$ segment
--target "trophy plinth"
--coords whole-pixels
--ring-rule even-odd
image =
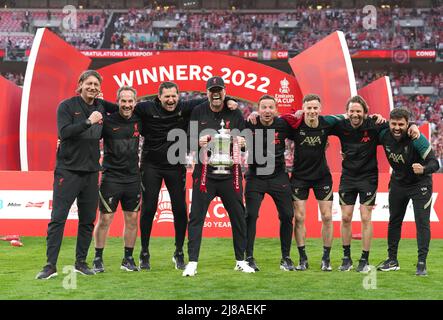
[[[233,160],[230,155],[231,136],[228,132],[228,130],[224,128],[224,122],[222,119],[221,124],[221,128],[218,132],[220,133],[215,134],[212,140],[211,156],[208,163],[212,167],[217,168],[211,172],[217,174],[229,174],[231,173],[230,169],[233,164]]]

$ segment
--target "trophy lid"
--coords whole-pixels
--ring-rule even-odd
[[[224,120],[222,119],[220,123],[221,128],[222,129],[218,130],[221,135],[227,135],[229,131],[227,131],[229,130],[224,128],[225,124]]]

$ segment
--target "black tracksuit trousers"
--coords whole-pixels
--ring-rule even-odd
[[[78,231],[76,249],[76,261],[86,261],[87,256],[92,237],[98,202],[98,172],[84,172],[61,169],[57,168],[54,173],[53,196],[53,209],[51,215],[51,220],[48,225],[47,238],[47,262],[56,266],[62,242],[65,224],[71,207],[77,198],[78,214]]]
[[[144,165],[141,170],[142,180],[142,206],[140,218],[140,227],[142,252],[149,252],[149,244],[153,222],[157,209],[159,194],[163,179],[169,193],[171,202],[172,210],[174,218],[175,238],[175,243],[176,251],[182,252],[186,233],[186,229],[188,220],[187,216],[186,193],[186,168],[182,166],[167,168],[161,168],[148,165]]]
[[[250,176],[246,178],[245,194],[246,204],[247,241],[246,252],[247,257],[253,256],[254,244],[256,233],[257,220],[259,216],[259,209],[265,194],[268,193],[273,199],[278,211],[278,215],[280,222],[280,237],[282,257],[289,257],[293,231],[293,219],[294,213],[293,208],[291,187],[288,176],[284,171],[275,177],[271,178],[262,178],[259,176]]]
[[[233,177],[222,180],[207,177],[206,185],[207,192],[200,192],[200,178],[194,178],[192,196],[192,201],[188,231],[188,249],[189,261],[197,262],[199,257],[204,223],[207,211],[211,201],[217,196],[221,198],[223,204],[228,213],[231,222],[235,257],[237,261],[241,261],[245,259],[246,233],[246,228],[245,209],[242,197],[242,188],[240,182],[240,192],[235,191],[233,183]]]
[[[390,216],[388,228],[388,250],[389,258],[393,259],[397,259],[398,246],[401,236],[402,223],[404,218],[409,200],[412,199],[413,206],[416,225],[416,233],[418,249],[418,261],[425,261],[429,250],[430,238],[430,214],[432,199],[432,185],[401,186],[391,183],[389,194],[389,206]]]

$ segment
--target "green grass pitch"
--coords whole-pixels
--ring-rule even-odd
[[[321,239],[308,239],[306,245],[311,269],[304,272],[287,272],[279,270],[280,248],[279,239],[256,239],[255,256],[262,271],[252,274],[246,274],[232,270],[235,264],[232,243],[232,239],[221,239],[207,238],[203,239],[197,277],[182,277],[180,270],[175,270],[172,263],[173,238],[152,238],[151,243],[151,271],[135,272],[126,272],[119,269],[123,253],[121,238],[110,238],[104,251],[105,273],[87,277],[79,275],[74,279],[70,273],[64,274],[63,269],[73,265],[75,253],[75,238],[68,237],[64,239],[58,265],[58,277],[48,280],[34,280],[35,276],[45,263],[45,254],[46,246],[44,237],[26,237],[22,239],[25,247],[12,247],[6,242],[0,242],[0,300],[21,299],[116,299],[131,300],[138,299],[161,300],[181,299],[192,300],[257,300],[366,299],[394,300],[403,299],[443,299],[443,266],[442,262],[443,240],[432,240],[427,264],[429,277],[415,277],[415,269],[417,248],[415,239],[404,239],[400,241],[399,258],[401,270],[387,273],[375,272],[368,275],[360,274],[354,271],[344,273],[337,271],[342,255],[340,239],[335,239],[331,255],[333,272],[320,272],[320,262],[322,251]],[[386,258],[386,239],[374,239],[370,256],[371,266],[379,263]],[[352,242],[352,256],[356,267],[361,252],[360,241]],[[298,252],[293,243],[292,257],[294,261],[298,261]],[[91,265],[94,253],[92,243],[88,261]],[[134,256],[138,262],[139,243],[137,243]]]

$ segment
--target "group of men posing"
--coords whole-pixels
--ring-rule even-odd
[[[341,232],[344,252],[340,271],[350,271],[353,267],[351,256],[351,222],[357,195],[359,196],[362,227],[362,252],[356,271],[369,272],[369,252],[372,235],[371,212],[375,203],[378,180],[376,153],[377,145],[382,144],[392,168],[389,197],[388,257],[377,269],[384,271],[399,270],[397,254],[403,220],[409,200],[413,201],[417,233],[418,252],[417,275],[427,275],[426,262],[430,239],[429,221],[432,197],[432,174],[440,167],[428,142],[409,121],[409,113],[401,108],[392,110],[388,124],[380,117],[368,117],[368,106],[361,96],[351,97],[346,105],[346,115],[321,116],[321,98],[311,93],[303,98],[302,114],[277,116],[276,100],[270,95],[263,95],[258,102],[258,111],[246,121],[234,100],[226,96],[225,85],[221,76],[209,78],[206,85],[207,98],[181,101],[176,83],[163,82],[154,101],[137,102],[136,90],[125,85],[117,91],[117,105],[100,99],[102,78],[96,71],[88,70],[79,77],[77,95],[62,102],[57,111],[58,136],[60,140],[54,177],[53,209],[47,235],[47,263],[35,278],[48,279],[57,275],[57,262],[69,209],[77,198],[79,220],[76,253],[75,271],[88,276],[105,271],[103,255],[106,239],[117,205],[121,203],[125,221],[123,271],[150,270],[149,241],[161,186],[164,181],[171,198],[175,232],[175,251],[172,258],[175,268],[183,270],[183,276],[196,276],[204,222],[209,205],[216,196],[220,197],[231,221],[236,270],[248,273],[260,271],[254,256],[254,245],[259,208],[266,192],[275,201],[280,222],[281,269],[287,271],[309,269],[305,245],[305,223],[306,201],[312,188],[318,201],[322,222],[323,253],[320,270],[332,271],[330,257],[333,235],[332,212],[332,179],[325,155],[328,135],[338,135],[342,146],[343,168],[339,191],[339,199],[342,210]],[[232,148],[234,163],[228,174],[217,174],[208,162],[212,137],[207,130],[219,130],[222,121],[229,131],[249,129],[252,134],[248,141],[241,135],[233,136]],[[188,221],[186,201],[186,154],[177,150],[171,153],[171,147],[180,142],[180,134],[173,139],[167,136],[174,129],[188,131],[190,151],[199,155],[193,172],[192,203]],[[286,172],[284,152],[286,138],[294,141],[294,160],[291,178]],[[248,169],[245,178],[244,206],[241,167],[235,154],[249,147]],[[140,205],[141,250],[138,267],[133,257]],[[289,255],[294,232],[299,254],[299,264],[295,266]],[[92,268],[85,262],[93,235],[95,242],[95,255]],[[98,187],[98,178],[100,153],[99,144],[102,137],[104,144],[103,173]],[[188,229],[188,262],[186,265],[183,249]],[[140,134],[144,139],[140,168],[138,155]],[[270,163],[262,161],[263,155],[273,163],[271,170],[264,170]],[[97,204],[99,203],[100,215],[94,230]]]

